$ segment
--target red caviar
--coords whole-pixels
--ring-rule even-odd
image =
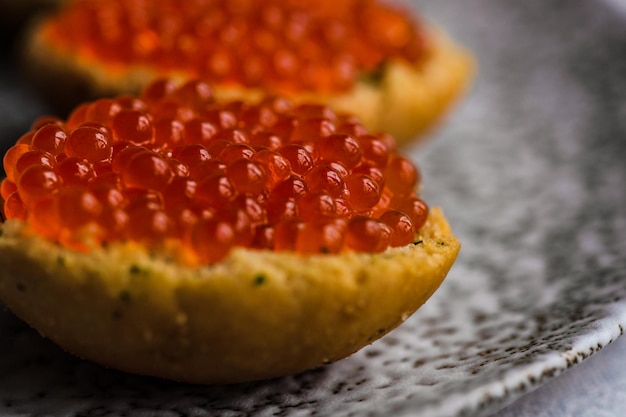
[[[176,0],[149,2],[141,0],[81,0],[71,2],[59,11],[46,27],[46,35],[53,44],[119,68],[119,64],[157,67],[159,72],[186,70],[189,75],[206,79],[213,83],[218,82],[275,91],[339,91],[351,89],[359,74],[376,71],[386,60],[398,59],[416,63],[427,53],[427,41],[423,25],[407,10],[374,0],[351,0],[325,3],[308,1],[276,0],[233,2],[229,0],[198,0],[182,3]],[[194,107],[205,98],[206,84],[196,82],[185,87],[171,100]],[[110,100],[87,110],[89,119],[101,122],[121,109],[120,103]],[[155,101],[167,93],[170,85],[163,83],[145,94],[144,99]]]
[[[293,251],[304,254],[339,253],[343,251],[380,252],[390,247],[408,245],[426,220],[428,208],[415,191],[421,179],[418,170],[409,160],[397,154],[387,134],[371,134],[355,120],[318,105],[294,106],[282,99],[264,100],[259,104],[217,103],[203,82],[190,82],[178,87],[168,82],[159,81],[147,88],[141,99],[106,99],[80,106],[70,117],[69,122],[43,120],[33,125],[30,143],[18,142],[4,156],[4,166],[7,176],[1,187],[5,217],[28,221],[39,235],[74,248],[84,249],[88,244],[132,240],[154,250],[182,249],[200,262],[211,263],[221,260],[236,246],[258,250]],[[197,142],[189,143],[185,128],[204,124],[211,125],[211,136],[194,136]],[[283,128],[287,119],[292,132],[314,128],[305,145]],[[155,115],[154,111],[166,103],[174,103],[173,112],[177,117]],[[256,138],[263,131],[270,140],[246,143],[247,138]],[[181,107],[197,115],[185,122]],[[344,126],[349,119],[350,127],[337,134],[337,125]],[[157,129],[162,124],[178,128]]]

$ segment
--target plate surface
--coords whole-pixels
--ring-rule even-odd
[[[47,415],[80,416],[258,416],[347,415],[484,416],[507,404],[600,349],[623,333],[626,323],[626,53],[626,23],[606,3],[533,0],[519,3],[482,0],[423,2],[415,5],[477,53],[481,71],[468,97],[428,143],[408,150],[423,170],[426,201],[443,207],[463,245],[460,256],[442,287],[425,306],[394,332],[349,358],[308,373],[267,382],[215,387],[184,385],[118,373],[69,356],[5,311],[0,311],[0,414],[4,416]],[[6,58],[0,66],[0,139],[5,149],[45,107],[20,82]]]

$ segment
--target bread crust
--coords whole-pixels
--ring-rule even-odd
[[[295,102],[318,102],[328,105],[341,112],[349,112],[359,117],[370,131],[385,131],[395,137],[400,145],[422,136],[441,119],[464,92],[473,78],[475,63],[471,54],[455,42],[440,29],[429,26],[427,37],[430,41],[427,55],[415,66],[396,60],[387,61],[374,79],[362,76],[349,91],[335,94],[322,94],[314,92],[291,93],[284,91],[268,91],[220,85],[213,85],[216,97],[221,100],[241,99],[247,101],[256,101],[269,93],[284,96]],[[85,52],[78,54],[46,40],[46,21],[39,21],[34,24],[28,32],[23,44],[24,70],[39,91],[45,94],[57,108],[68,111],[78,103],[88,100],[127,93],[136,94],[148,83],[156,78],[163,77],[181,80],[197,78],[198,74],[181,71],[160,72],[150,67],[134,65],[126,66],[104,63]]]
[[[26,224],[15,220],[7,221],[0,230],[0,298],[15,314],[67,350],[79,356],[119,370],[194,383],[231,383],[269,378],[300,372],[347,356],[398,326],[428,299],[439,286],[455,260],[460,247],[440,209],[433,208],[415,243],[378,254],[360,253],[308,256],[292,253],[235,249],[220,263],[209,267],[189,268],[149,254],[142,248],[127,243],[94,249],[88,253],[74,252],[30,233]]]

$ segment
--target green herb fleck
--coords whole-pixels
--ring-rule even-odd
[[[143,272],[141,268],[137,265],[133,264],[129,269],[130,274],[133,275],[137,275],[142,273]]]
[[[259,274],[255,276],[253,280],[253,283],[255,286],[259,286],[263,285],[266,281],[266,276],[263,274]]]
[[[359,80],[370,85],[376,86],[380,85],[384,77],[386,69],[384,63],[376,68],[361,75]]]
[[[126,290],[122,290],[119,294],[119,300],[125,303],[129,303],[131,301],[132,297],[130,292]]]
[[[413,242],[413,244],[417,246],[418,245],[423,244],[423,240],[421,240]]]

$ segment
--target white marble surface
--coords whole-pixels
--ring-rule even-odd
[[[626,338],[622,337],[582,363],[570,369],[560,376],[554,379],[494,414],[490,417],[623,417],[626,413]]]
[[[120,374],[73,358],[46,341],[6,311],[0,311],[0,415],[21,417],[37,415],[81,416],[148,415],[168,416],[303,415],[355,415],[486,416],[514,400],[498,417],[620,416],[620,399],[625,397],[626,338],[598,351],[626,328],[626,248],[625,143],[626,62],[625,58],[626,25],[606,3],[593,1],[535,0],[508,3],[496,0],[420,1],[425,14],[440,23],[476,53],[481,67],[475,88],[426,148],[409,150],[423,168],[429,202],[443,206],[465,246],[452,273],[430,303],[393,334],[347,360],[305,375],[237,387],[194,387]],[[41,103],[19,82],[15,69],[4,60],[0,64],[0,145],[7,147],[41,110]]]

